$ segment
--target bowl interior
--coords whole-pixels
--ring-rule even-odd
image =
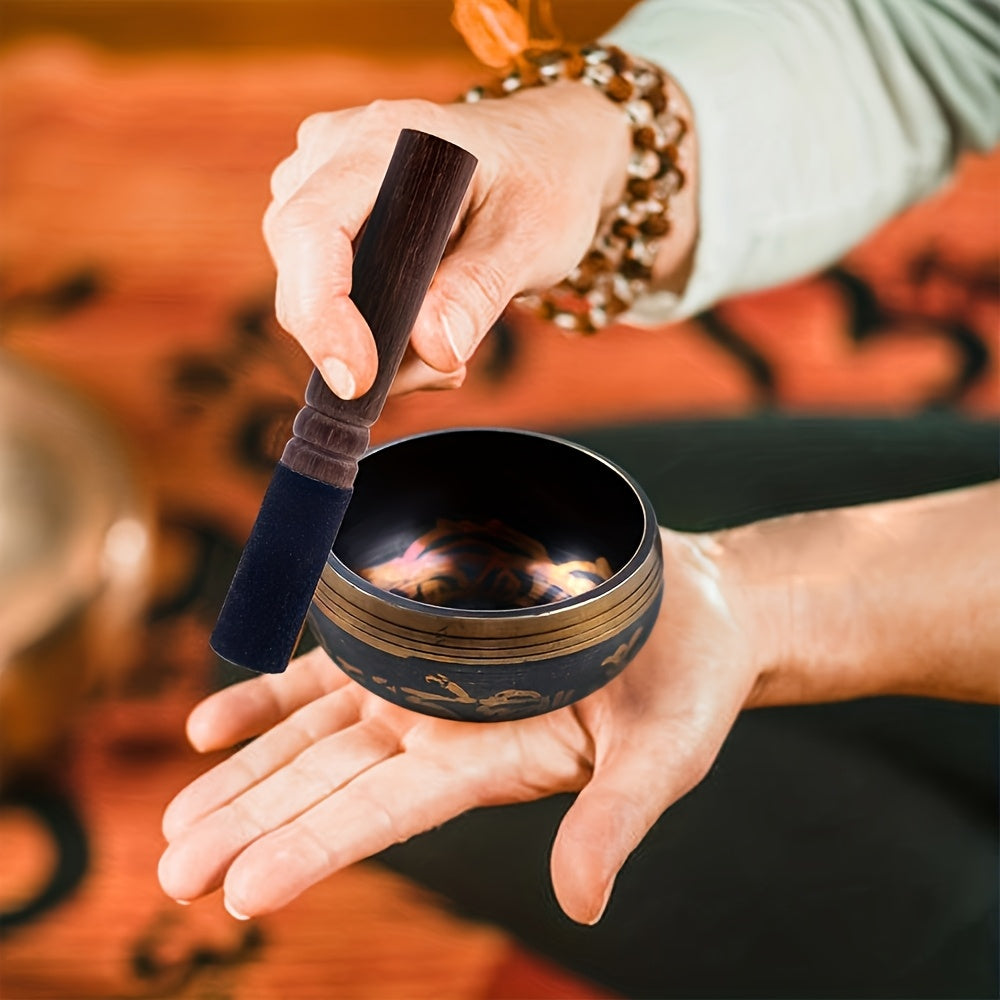
[[[379,589],[431,605],[468,610],[499,611],[540,606],[566,600],[591,590],[623,568],[636,553],[645,529],[644,507],[636,491],[619,471],[591,453],[564,442],[521,432],[490,430],[459,430],[408,439],[373,452],[361,460],[353,497],[333,552],[347,567]]]

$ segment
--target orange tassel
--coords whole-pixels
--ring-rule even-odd
[[[474,56],[485,65],[498,69],[503,68],[516,61],[519,55],[530,45],[529,29],[524,17],[505,0],[455,0],[451,22],[462,36]]]

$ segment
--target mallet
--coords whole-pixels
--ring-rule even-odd
[[[369,444],[369,429],[380,414],[407,345],[412,326],[443,253],[477,162],[467,151],[435,136],[412,130],[402,131],[356,252],[353,266],[351,299],[372,330],[378,351],[378,372],[372,388],[357,400],[345,401],[335,396],[315,369],[306,388],[306,404],[294,420],[293,433],[276,468],[211,638],[212,649],[229,662],[260,672],[283,672],[295,649],[313,594],[349,503],[359,459]]]

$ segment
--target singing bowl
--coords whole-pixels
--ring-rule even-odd
[[[352,501],[317,588],[307,621],[325,651],[350,677],[382,698],[427,715],[470,721],[502,721],[538,715],[571,704],[604,685],[623,670],[650,635],[663,594],[662,555],[655,513],[643,491],[624,471],[587,448],[549,436],[515,429],[461,429],[412,436],[373,450],[360,461]]]

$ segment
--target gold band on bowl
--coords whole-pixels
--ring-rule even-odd
[[[662,555],[658,536],[642,563],[614,586],[589,601],[558,602],[536,608],[535,613],[516,616],[492,615],[469,615],[416,602],[393,603],[354,584],[350,570],[341,576],[329,563],[324,569],[314,600],[314,607],[345,632],[364,643],[401,658],[417,657],[451,663],[474,661],[481,664],[511,664],[562,657],[600,644],[630,628],[657,599],[662,588]]]

